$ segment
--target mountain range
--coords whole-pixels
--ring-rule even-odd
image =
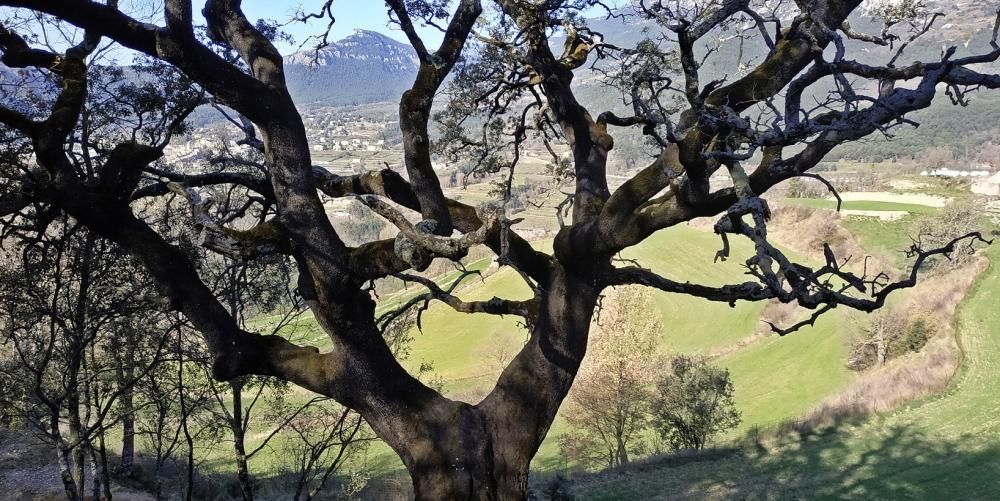
[[[302,108],[342,106],[396,101],[412,83],[418,68],[417,56],[410,46],[378,32],[360,30],[317,52],[300,52],[286,57],[286,72],[293,97]],[[828,157],[877,160],[900,156],[915,156],[932,147],[945,146],[959,152],[973,150],[983,144],[999,142],[1000,95],[989,90],[970,95],[974,106],[956,107],[943,94],[927,109],[915,113],[910,117],[923,124],[919,129],[904,127],[895,129],[892,142],[878,136],[840,147]],[[939,59],[946,47],[958,46],[956,57],[988,51],[997,3],[975,0],[924,0],[930,11],[946,13],[944,17],[936,20],[935,28],[907,47],[898,64]],[[717,49],[701,70],[703,81],[721,78],[731,81],[766,56],[766,47],[757,39],[741,44],[731,40]],[[627,48],[646,38],[656,39],[662,29],[650,22],[633,17],[591,20],[587,23],[594,30],[603,34],[605,41]],[[581,69],[575,84],[579,100],[596,112],[607,110],[624,111],[620,94],[603,85],[599,74]],[[848,56],[869,64],[883,64],[890,59],[890,49],[847,39]],[[852,16],[850,23],[856,31],[879,33],[881,27],[859,11]],[[553,39],[553,49],[559,52],[563,40]],[[986,71],[1000,72],[1000,65],[991,64]],[[719,36],[732,36],[732,30]],[[636,140],[623,137],[622,141]]]
[[[343,106],[395,100],[411,85],[416,74],[419,64],[416,54],[410,46],[377,32],[364,30],[356,30],[353,34],[322,49],[295,53],[286,58],[286,74],[291,94],[299,106],[306,108],[316,106]]]
[[[419,66],[416,54],[409,45],[374,31],[356,30],[353,34],[317,51],[313,50],[294,53],[286,57],[286,70],[291,93],[301,107],[354,105],[396,100],[411,85]],[[959,46],[958,58],[965,53],[987,50],[996,12],[994,3],[975,0],[925,0],[929,11],[946,13],[936,23],[936,27],[908,48],[898,63],[903,64],[917,60],[934,60],[945,46]],[[757,39],[743,43],[731,40],[708,59],[702,71],[704,80],[739,77],[734,71],[742,62],[751,64],[766,56],[764,44]],[[652,22],[642,20],[635,16],[620,18],[596,18],[588,21],[589,27],[603,35],[605,41],[624,47],[631,47],[644,38],[656,39],[662,29]],[[889,49],[847,40],[849,56],[867,63],[883,63],[889,59]],[[850,20],[854,30],[877,34],[880,28],[859,10]],[[599,75],[583,73],[576,79],[580,88],[595,84]],[[557,38],[551,42],[558,53],[563,41]],[[718,33],[719,38],[733,36],[734,30]],[[710,34],[705,40],[707,46],[715,44]],[[787,26],[791,20],[785,19],[783,24]],[[582,94],[588,94],[587,89],[581,89]]]

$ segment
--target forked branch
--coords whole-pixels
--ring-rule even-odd
[[[209,211],[213,203],[212,197],[203,197],[195,190],[172,182],[167,184],[171,191],[184,197],[190,205],[195,224],[200,231],[200,245],[217,253],[239,260],[247,260],[273,254],[286,254],[291,252],[290,240],[284,228],[278,221],[273,219],[258,225],[248,230],[237,230],[226,227],[212,216]]]

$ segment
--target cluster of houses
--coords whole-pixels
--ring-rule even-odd
[[[315,112],[307,114],[304,118],[308,137],[314,151],[380,151],[387,148],[383,135],[387,127],[392,126],[394,122],[382,122],[354,114],[342,114]]]
[[[363,139],[355,137],[351,138],[321,137],[309,137],[314,151],[380,151],[386,149],[384,139]]]
[[[940,168],[927,171],[921,171],[920,176],[945,177],[949,178],[964,177],[981,178],[990,176],[991,174],[990,170],[983,169],[975,170],[958,170],[947,168]]]
[[[176,164],[187,164],[219,155],[219,148],[225,144],[230,152],[234,154],[244,153],[251,146],[239,144],[239,140],[230,138],[237,134],[228,134],[222,133],[216,128],[200,128],[192,131],[182,138],[176,137],[164,149],[164,157],[168,162]]]
[[[921,172],[920,176],[927,176],[949,178],[972,178],[972,183],[969,189],[974,193],[987,196],[996,197],[1000,196],[1000,172],[994,173],[990,170],[988,165],[984,165],[979,168],[974,170],[958,170],[947,168],[940,168]]]

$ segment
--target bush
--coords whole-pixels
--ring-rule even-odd
[[[701,450],[711,436],[739,425],[741,418],[733,399],[734,389],[728,370],[715,367],[703,360],[680,355],[672,360],[670,372],[659,379],[656,386],[657,390],[652,403],[652,407],[655,425],[662,438],[675,449],[688,449]]]
[[[546,483],[542,490],[542,499],[550,501],[575,501],[577,498],[572,489],[572,484],[568,478],[562,474],[557,474],[555,477]]]
[[[919,317],[914,320],[910,324],[904,339],[904,344],[907,349],[912,352],[919,352],[925,346],[928,341],[935,333],[933,326],[924,317]]]
[[[787,196],[790,198],[822,198],[826,195],[822,188],[800,178],[793,178],[788,182],[787,191]]]
[[[864,328],[863,333],[854,339],[848,356],[847,367],[857,372],[885,364],[889,360],[907,353],[920,351],[934,334],[933,325],[921,316],[909,322],[904,313],[891,310],[881,310],[870,316],[868,324]]]

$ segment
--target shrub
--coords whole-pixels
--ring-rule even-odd
[[[562,474],[557,474],[554,478],[547,482],[543,489],[542,495],[544,500],[553,501],[573,501],[577,499],[576,495],[574,494],[570,480]]]
[[[790,198],[822,198],[826,195],[821,188],[800,178],[793,178],[788,182],[787,191],[787,196]]]
[[[658,380],[656,394],[653,398],[652,407],[654,423],[661,437],[675,449],[687,448],[701,450],[711,436],[739,425],[741,418],[733,399],[734,389],[728,370],[712,366],[704,360],[683,356],[672,359],[670,372]]]
[[[912,352],[919,352],[925,346],[928,341],[935,333],[933,325],[921,316],[913,320],[909,326],[904,342],[905,348]]]

